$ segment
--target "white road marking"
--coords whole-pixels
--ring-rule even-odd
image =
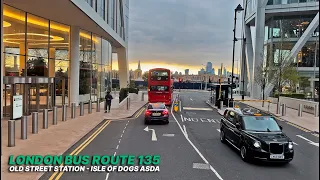
[[[210,169],[210,165],[209,164],[199,163],[193,163],[193,168],[198,169],[204,169],[209,170]]]
[[[309,144],[311,144],[315,146],[319,147],[319,143],[316,143],[308,139],[301,135],[296,135],[296,136],[301,138],[309,142]]]
[[[114,156],[116,156],[117,152],[114,152]]]
[[[182,108],[185,110],[193,110],[206,111],[213,111],[213,109],[211,108],[201,108],[187,107]]]
[[[194,99],[190,98],[191,101],[194,101],[192,100]]]
[[[220,132],[220,129],[217,129],[218,132]]]
[[[124,137],[123,136],[123,135],[122,133],[120,138]]]
[[[297,143],[293,142],[294,145],[299,145]]]
[[[119,143],[116,148],[117,150],[119,147]]]
[[[121,140],[121,138],[118,143],[120,144]]]
[[[163,134],[163,136],[168,137],[174,137],[175,134]]]
[[[179,99],[179,112],[181,112],[181,101]]]
[[[151,137],[152,141],[157,141],[157,139],[156,134],[154,129],[149,129],[148,126],[143,130],[147,132],[150,130],[152,131],[152,139]]]
[[[108,180],[109,176],[109,173],[107,173],[105,180]]]
[[[173,117],[176,121],[181,131],[184,135],[187,140],[190,144],[195,150],[205,163],[209,165],[210,166],[210,170],[219,178],[217,179],[223,180],[223,179],[219,174],[209,163],[204,157],[201,153],[197,148],[186,135],[187,134],[183,133],[183,130],[180,124],[174,115],[173,111],[173,107],[172,105],[171,112],[171,113]]]
[[[186,136],[187,138],[188,136],[185,125],[183,125],[183,129]]]

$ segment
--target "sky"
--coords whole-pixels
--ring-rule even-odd
[[[242,0],[161,0],[154,1],[145,0],[132,0],[129,5],[129,37],[128,52],[129,68],[135,70],[140,59],[143,72],[151,68],[160,67],[168,68],[172,70],[184,73],[184,69],[190,69],[190,73],[195,74],[208,62],[212,62],[215,72],[222,64],[231,72],[232,58],[233,21],[234,15],[234,10],[238,4],[242,3]],[[237,71],[237,61],[240,57],[240,49],[241,41],[236,42],[235,65],[235,71]],[[237,13],[237,37],[241,38],[241,19],[242,13]],[[113,55],[113,69],[117,69],[117,57]]]

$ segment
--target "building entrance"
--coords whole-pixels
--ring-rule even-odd
[[[40,77],[18,77],[4,76],[4,87],[3,100],[4,100],[3,107],[3,117],[12,119],[12,111],[13,97],[16,95],[22,95],[23,101],[23,110],[22,115],[29,115],[33,112],[37,112],[43,109],[52,109],[55,103],[54,94],[55,90],[54,83],[54,78]]]

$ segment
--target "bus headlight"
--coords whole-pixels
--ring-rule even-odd
[[[293,149],[293,142],[289,142],[288,147],[289,149]]]
[[[261,147],[261,143],[259,141],[255,141],[253,145],[255,146],[253,147],[260,148]]]

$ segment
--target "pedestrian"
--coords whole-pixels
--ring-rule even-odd
[[[111,106],[111,102],[113,98],[109,91],[108,91],[105,97],[106,104],[105,109],[105,113],[110,112]]]

